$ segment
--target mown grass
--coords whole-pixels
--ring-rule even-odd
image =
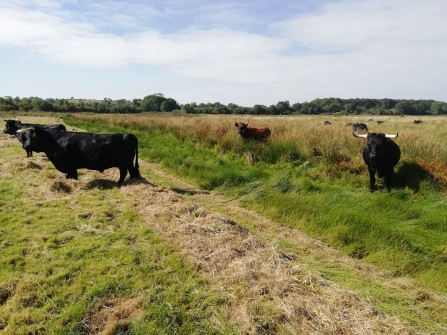
[[[44,164],[43,158],[27,161],[24,152],[19,145],[7,145],[0,150],[1,173],[0,171],[0,331],[5,334],[81,334],[98,333],[109,325],[108,334],[229,334],[237,332],[222,317],[220,309],[226,304],[226,299],[219,290],[213,288],[207,278],[199,275],[197,271],[178,251],[148,228],[144,218],[137,214],[131,199],[126,198],[113,183],[100,179],[94,179],[83,185],[76,181],[68,181],[50,164]],[[126,301],[130,307],[123,309],[121,320],[115,321],[98,318],[101,310],[119,302]],[[133,312],[135,317],[125,318]]]
[[[132,132],[139,138],[141,157],[156,162],[207,189],[216,189],[229,196],[240,199],[241,203],[289,227],[303,231],[354,257],[392,271],[396,277],[413,277],[424,287],[446,293],[447,249],[447,212],[445,208],[446,148],[441,142],[447,120],[440,118],[425,118],[422,125],[413,125],[408,118],[387,119],[383,125],[369,125],[371,131],[391,133],[399,132],[398,142],[402,151],[402,159],[397,167],[392,192],[385,194],[383,182],[378,181],[378,191],[372,194],[367,193],[368,175],[360,154],[365,141],[352,138],[351,129],[344,126],[346,122],[358,121],[355,117],[331,119],[332,127],[322,126],[323,117],[285,118],[273,117],[249,121],[256,125],[272,125],[272,140],[267,146],[243,143],[238,136],[231,118],[179,117],[152,115],[126,116],[75,116],[64,119],[67,123],[95,132]]]

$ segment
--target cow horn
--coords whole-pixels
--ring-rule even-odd
[[[6,122],[2,117],[0,114],[0,119]]]
[[[15,121],[19,121],[16,116],[17,115],[14,115]]]
[[[358,134],[360,135],[353,133],[355,132],[352,133],[354,137],[359,138],[367,138],[368,135],[366,134]]]
[[[394,134],[396,135],[389,134],[385,134],[385,137],[388,138],[397,138],[398,137],[398,133]]]
[[[247,118],[247,122],[246,120],[245,125],[248,125],[249,120]]]
[[[17,133],[28,132],[35,129],[31,128],[24,128],[26,129],[21,129],[16,131]]]

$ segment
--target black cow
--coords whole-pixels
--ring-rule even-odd
[[[373,192],[375,187],[375,175],[380,178],[384,177],[385,184],[389,193],[391,189],[391,182],[394,171],[394,167],[396,166],[400,159],[401,152],[399,146],[390,139],[392,138],[396,138],[399,134],[393,135],[378,133],[371,133],[360,135],[353,133],[353,136],[357,138],[366,138],[367,142],[363,150],[363,159],[368,167],[370,178],[370,192]]]
[[[17,133],[17,130],[29,128],[34,126],[38,124],[33,124],[23,123],[20,121],[16,120],[4,120],[0,115],[0,118],[4,121],[5,121],[5,127],[3,131],[3,133],[13,135],[15,135],[22,144],[23,147],[23,145],[26,140],[26,134],[22,133]],[[37,125],[39,126],[51,129],[52,128],[65,131],[66,127],[62,124],[57,124],[53,125]],[[27,154],[27,158],[32,156],[32,150],[26,149],[24,148]]]
[[[78,179],[77,169],[82,168],[103,172],[105,170],[114,167],[118,167],[120,171],[120,177],[118,183],[122,184],[129,170],[130,179],[140,177],[138,159],[138,140],[133,134],[96,134],[81,132],[70,132],[44,128],[45,127],[35,126],[30,128],[18,131],[27,133],[27,139],[22,147],[38,152],[45,152],[48,158],[54,165],[57,170],[65,174],[67,179]],[[135,157],[135,165],[132,163]]]
[[[354,132],[363,131],[368,131],[368,129],[366,125],[367,124],[361,123],[354,123],[352,124],[353,130]]]
[[[332,123],[331,122],[326,120],[325,122],[324,120],[324,125],[331,125]]]
[[[422,123],[422,120],[416,119],[414,121],[413,119],[413,124],[418,124]]]

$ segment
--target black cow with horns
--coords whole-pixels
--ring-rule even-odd
[[[128,172],[131,178],[140,178],[138,159],[138,141],[137,137],[131,134],[96,134],[81,132],[60,131],[55,129],[50,129],[38,126],[27,128],[18,131],[27,134],[27,139],[23,145],[24,149],[29,149],[38,152],[44,152],[57,170],[65,174],[67,179],[78,179],[77,169],[84,168],[102,172],[107,169],[114,167],[119,168],[120,176],[118,183],[122,184]],[[135,157],[135,166],[133,163]]]
[[[394,167],[396,166],[400,159],[401,152],[399,146],[390,139],[393,138],[397,138],[398,134],[394,135],[379,133],[371,133],[360,135],[353,133],[353,136],[357,138],[366,138],[367,142],[363,150],[363,159],[368,167],[370,178],[370,184],[369,191],[373,192],[375,188],[375,175],[380,178],[384,177],[385,184],[388,192],[391,190],[391,182],[394,171]]]
[[[0,115],[0,119],[5,122],[5,127],[2,133],[13,135],[15,135],[22,144],[22,147],[26,139],[26,134],[22,133],[17,133],[17,130],[24,129],[36,126],[40,126],[49,129],[56,129],[64,131],[67,129],[63,124],[45,125],[41,124],[37,124],[23,123],[16,118],[13,120],[5,120]],[[27,157],[32,157],[32,150],[24,148],[27,154]]]

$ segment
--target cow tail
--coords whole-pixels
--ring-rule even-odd
[[[136,152],[135,166],[138,176],[140,176],[139,168],[138,157],[138,139],[136,139],[136,147],[135,154]]]

